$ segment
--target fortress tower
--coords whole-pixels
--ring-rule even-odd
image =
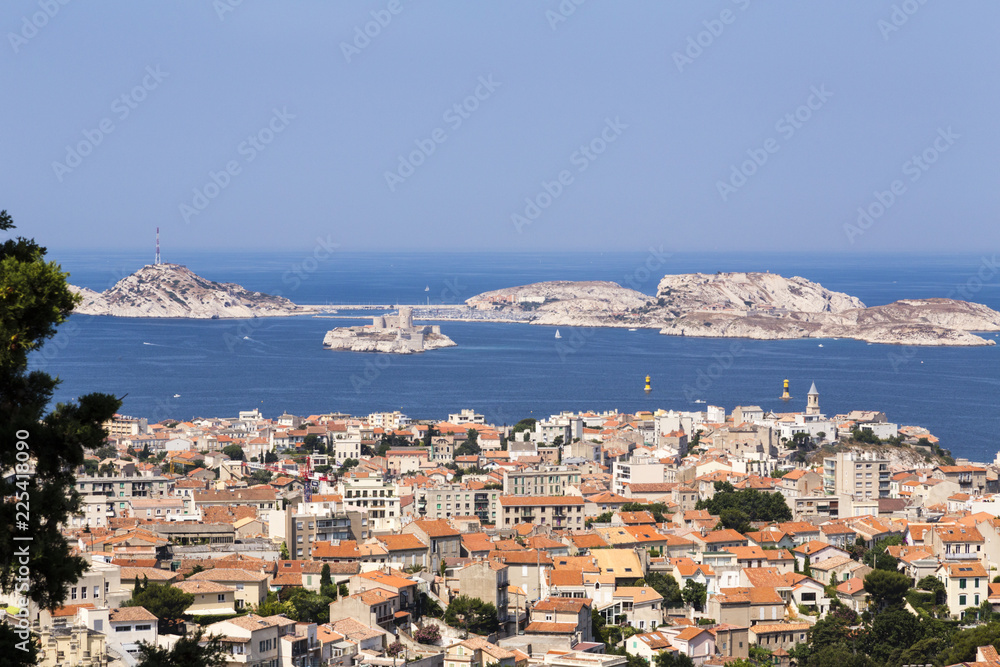
[[[807,396],[807,400],[806,415],[820,415],[819,394],[814,382],[813,382]]]
[[[412,308],[408,306],[400,306],[398,312],[398,327],[403,330],[413,329],[412,314]]]

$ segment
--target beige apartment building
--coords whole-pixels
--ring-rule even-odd
[[[546,525],[558,528],[584,529],[584,508],[585,502],[582,496],[501,496],[500,503],[503,512],[502,523],[498,527],[509,528],[519,523],[533,523],[537,525]]]
[[[890,490],[890,475],[888,459],[871,457],[852,451],[839,453],[832,457],[824,457],[823,486],[827,493],[850,496],[856,500],[869,499],[888,498]]]
[[[515,471],[504,470],[503,493],[511,495],[546,496],[564,496],[568,487],[573,486],[579,486],[581,482],[581,474],[578,468],[566,466],[553,466],[547,465],[537,469],[531,469]]]

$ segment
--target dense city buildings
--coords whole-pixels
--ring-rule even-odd
[[[881,412],[859,410],[826,420],[814,385],[801,412],[772,413],[756,406],[636,413],[564,413],[511,426],[490,424],[472,408],[452,413],[447,421],[414,419],[400,412],[354,416],[338,413],[268,417],[253,409],[235,417],[149,423],[144,418],[118,417],[106,424],[107,443],[78,469],[74,488],[82,503],[63,533],[90,565],[54,612],[32,606],[24,611],[41,643],[41,664],[132,665],[141,641],[170,646],[179,636],[143,606],[122,606],[153,584],[186,593],[185,617],[224,637],[227,665],[387,665],[399,644],[410,661],[433,667],[447,663],[615,667],[622,659],[611,648],[648,660],[666,652],[712,666],[763,649],[781,664],[831,609],[869,610],[878,604],[864,585],[869,573],[889,566],[915,582],[939,581],[946,614],[957,618],[1000,598],[990,578],[1000,563],[1000,484],[997,464],[954,460],[922,429],[892,425]],[[7,595],[7,620],[16,622],[16,600]]]

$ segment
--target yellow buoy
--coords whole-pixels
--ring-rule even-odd
[[[645,392],[649,393],[650,391],[651,393],[651,379],[649,375],[647,375],[645,379]]]
[[[785,379],[783,382],[783,393],[780,399],[787,401],[791,399],[789,391],[789,380]]]

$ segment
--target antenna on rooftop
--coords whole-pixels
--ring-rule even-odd
[[[156,243],[155,254],[154,265],[158,265],[161,264],[160,246],[159,239],[159,229],[157,226],[156,231]]]

